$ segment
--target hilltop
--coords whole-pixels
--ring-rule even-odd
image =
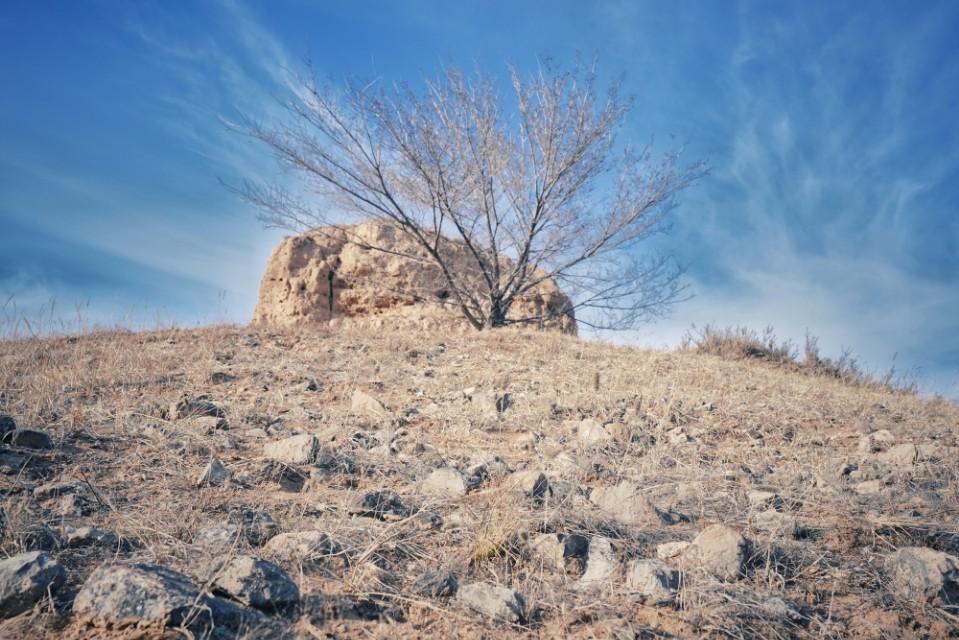
[[[667,352],[606,345],[555,332],[517,330],[434,332],[343,323],[335,331],[224,326],[140,333],[114,332],[0,343],[0,427],[7,442],[0,453],[3,525],[0,606],[0,638],[255,637],[338,638],[514,637],[629,638],[678,637],[880,638],[957,637],[959,591],[959,407],[877,385],[858,385],[792,368],[681,351]]]

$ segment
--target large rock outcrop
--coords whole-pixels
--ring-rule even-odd
[[[374,317],[395,322],[406,320],[437,323],[465,320],[452,302],[442,271],[415,242],[396,228],[385,224],[366,223],[349,227],[324,227],[284,239],[271,255],[261,284],[252,322],[263,325],[292,326],[334,322],[349,318]],[[527,325],[576,334],[576,324],[569,298],[548,278],[513,304],[508,318],[543,318]],[[468,272],[473,263],[466,247],[461,243],[447,241],[448,262],[460,272]]]

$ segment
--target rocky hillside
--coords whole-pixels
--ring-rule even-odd
[[[0,504],[3,510],[0,570],[0,638],[327,638],[540,637],[605,638],[956,638],[959,627],[959,406],[876,388],[855,387],[824,377],[686,352],[668,353],[607,346],[556,333],[509,330],[464,334],[371,331],[345,325],[336,332],[217,327],[203,330],[92,334],[73,338],[0,343]]]

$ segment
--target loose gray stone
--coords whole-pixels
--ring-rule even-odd
[[[900,466],[904,467],[914,465],[919,459],[919,449],[915,444],[909,443],[905,443],[893,446],[877,455],[877,459],[883,462],[896,466]]]
[[[565,546],[563,542],[558,534],[535,534],[528,545],[529,549],[533,556],[540,561],[545,568],[554,571],[563,571],[565,568],[565,560],[564,556]]]
[[[672,542],[662,543],[656,546],[656,556],[661,560],[665,560],[678,557],[690,546],[690,542],[686,541],[676,541]]]
[[[17,429],[6,434],[3,439],[15,446],[34,449],[51,449],[53,446],[50,436],[45,432],[40,430],[26,429]]]
[[[213,458],[203,469],[197,479],[195,484],[199,487],[208,486],[217,486],[228,482],[232,476],[232,472],[224,466],[219,459]]]
[[[455,575],[447,571],[430,571],[423,575],[414,582],[412,588],[414,593],[423,596],[433,598],[448,598],[454,596],[458,590],[458,581]]]
[[[206,436],[213,435],[219,431],[227,429],[228,425],[224,418],[213,416],[202,415],[198,416],[191,416],[178,423],[179,427],[193,434]]]
[[[294,562],[313,561],[342,553],[342,547],[334,541],[325,533],[317,531],[305,531],[301,532],[281,533],[273,537],[264,545],[263,550],[282,560]]]
[[[94,512],[93,503],[83,496],[75,494],[69,494],[62,496],[53,503],[53,511],[58,515],[64,517],[77,517],[87,515]]]
[[[232,547],[241,534],[241,528],[238,524],[232,523],[224,523],[210,526],[200,530],[194,539],[195,544],[213,551],[225,551]]]
[[[348,514],[353,515],[393,521],[405,518],[412,514],[412,510],[405,506],[399,496],[391,490],[380,490],[378,491],[370,491],[356,497],[348,508]]]
[[[16,423],[12,416],[4,414],[0,414],[0,440],[2,440],[6,434],[16,430]]]
[[[666,438],[669,444],[676,445],[686,444],[692,440],[692,439],[683,427],[676,427],[666,432]]]
[[[48,590],[56,590],[64,581],[67,575],[64,569],[50,554],[40,551],[30,551],[0,561],[0,618],[8,618],[30,609],[47,594]]]
[[[526,605],[524,597],[520,594],[508,588],[487,583],[472,583],[463,586],[458,590],[457,601],[475,611],[493,619],[511,623],[522,623],[526,618]]]
[[[89,489],[86,484],[80,481],[63,481],[61,482],[52,482],[37,486],[33,491],[34,498],[41,502],[69,494],[80,494],[85,495],[89,493]]]
[[[258,547],[263,545],[279,532],[279,527],[270,514],[256,509],[243,508],[230,511],[230,521],[238,523],[241,527],[244,535],[251,546]]]
[[[891,590],[905,600],[951,606],[959,604],[959,558],[933,549],[922,547],[907,547],[900,549],[887,560],[887,569],[891,578]]]
[[[351,399],[351,410],[354,414],[367,416],[379,419],[390,418],[390,412],[379,400],[368,394],[356,388],[353,393]]]
[[[863,453],[876,453],[884,451],[892,446],[895,442],[895,438],[892,433],[887,430],[883,429],[862,436],[859,441],[858,446],[858,450]]]
[[[117,565],[106,564],[96,568],[86,581],[74,600],[73,612],[80,617],[116,627],[151,625],[175,627],[188,623],[190,630],[206,630],[219,627],[235,629],[256,623],[259,619],[256,614],[226,600],[210,596],[202,596],[186,576],[164,567],[149,564]]]
[[[297,602],[300,596],[298,588],[286,572],[271,562],[251,556],[239,556],[227,560],[216,572],[213,584],[215,590],[249,606],[264,610],[278,609]]]
[[[612,435],[598,422],[591,418],[586,418],[580,422],[577,431],[577,437],[580,442],[586,445],[597,445],[607,443],[612,440]]]
[[[644,596],[646,604],[668,604],[674,601],[680,584],[681,576],[680,572],[669,567],[660,560],[648,559],[636,560],[631,564],[627,573],[626,583],[628,588]]]
[[[0,472],[9,475],[19,473],[23,468],[27,461],[27,457],[19,453],[3,449],[0,449]]]
[[[424,480],[421,485],[421,490],[426,494],[436,498],[445,499],[454,499],[462,496],[467,493],[467,486],[465,477],[458,470],[448,467],[442,467],[432,471]]]
[[[224,418],[225,414],[221,408],[211,401],[208,396],[199,396],[195,398],[183,398],[171,405],[169,411],[170,420],[175,420],[205,416],[217,418]]]
[[[222,384],[232,382],[236,380],[236,376],[226,371],[215,371],[210,374],[210,382],[213,384]]]
[[[775,491],[765,490],[752,490],[747,492],[747,500],[752,507],[756,508],[763,509],[769,506],[774,506],[777,502],[781,502],[779,496]]]
[[[663,523],[663,517],[653,504],[644,496],[639,486],[629,481],[624,481],[613,487],[599,487],[594,489],[590,496],[590,501],[615,520],[626,525],[659,525]]]
[[[512,474],[508,479],[509,484],[524,494],[537,500],[543,500],[550,491],[550,486],[548,478],[543,472],[536,470],[524,470]]]
[[[616,569],[616,561],[610,540],[604,537],[597,536],[590,539],[589,544],[589,549],[586,561],[586,570],[577,583],[577,588],[585,590],[602,587],[608,583]]]
[[[755,529],[761,531],[774,535],[780,535],[788,537],[794,537],[800,530],[800,526],[796,518],[786,513],[780,512],[774,509],[769,509],[759,513],[752,517],[751,523]]]
[[[706,528],[696,536],[683,555],[684,560],[722,580],[735,580],[743,575],[749,555],[749,542],[737,531],[727,526],[718,524]]]
[[[317,460],[321,449],[319,441],[313,434],[300,434],[275,442],[265,444],[263,450],[266,457],[276,461],[291,465],[304,464],[312,464]]]
[[[100,546],[113,549],[129,550],[133,546],[128,540],[122,540],[117,536],[109,532],[90,526],[84,526],[82,527],[66,527],[63,540],[66,546],[72,548],[88,546]]]
[[[770,597],[760,604],[760,608],[765,617],[784,622],[801,623],[803,620],[803,616],[794,606],[782,599],[777,597]]]

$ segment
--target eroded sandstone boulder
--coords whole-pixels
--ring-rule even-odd
[[[373,222],[351,226],[318,228],[283,240],[270,257],[261,284],[252,322],[259,325],[296,326],[328,322],[342,318],[378,316],[394,319],[404,316],[422,321],[443,322],[461,319],[441,269],[418,244],[393,226]],[[536,318],[530,325],[575,334],[576,324],[569,299],[551,279],[545,279],[515,302],[509,318]],[[462,243],[450,240],[446,242],[447,261],[459,272],[472,272],[470,252]]]

